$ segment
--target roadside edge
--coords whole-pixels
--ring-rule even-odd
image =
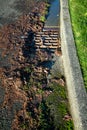
[[[72,30],[71,24],[69,11],[68,4],[68,0],[60,0],[60,30],[61,44],[62,54],[64,70],[66,80],[68,95],[70,106],[70,108],[74,124],[74,126],[75,130],[86,130],[87,128],[87,94],[85,89],[83,80],[79,63],[78,56],[77,56],[75,44],[73,35]]]

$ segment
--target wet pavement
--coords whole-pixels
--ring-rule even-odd
[[[47,19],[45,23],[45,27],[58,27],[59,23],[59,19],[60,7],[60,1],[59,0],[55,0],[51,3],[51,7],[50,7]]]

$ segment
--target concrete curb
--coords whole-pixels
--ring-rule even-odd
[[[64,70],[67,86],[68,94],[70,105],[71,112],[74,124],[74,129],[77,130],[87,130],[87,94],[85,89],[84,86],[83,80],[79,63],[76,51],[75,44],[72,31],[71,25],[69,12],[68,5],[68,0],[60,0],[60,30],[61,42],[62,50],[63,60]]]

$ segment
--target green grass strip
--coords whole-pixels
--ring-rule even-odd
[[[70,13],[71,17],[72,25],[74,36],[75,41],[77,50],[77,52],[79,59],[82,72],[84,81],[84,83],[87,91],[87,0],[69,0]]]

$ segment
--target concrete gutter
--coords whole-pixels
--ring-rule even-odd
[[[70,16],[68,6],[68,0],[60,0],[60,7],[61,5],[60,14],[60,31],[61,41],[63,60],[64,70],[67,86],[68,94],[70,105],[71,112],[74,124],[74,129],[77,130],[87,130],[87,94],[84,85],[83,80],[79,63],[79,61],[77,56],[75,44],[73,36],[71,24],[70,20]]]

